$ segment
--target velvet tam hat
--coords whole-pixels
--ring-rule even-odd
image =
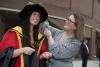
[[[26,18],[32,14],[33,12],[37,12],[40,13],[40,22],[44,22],[48,17],[48,14],[44,7],[43,7],[38,4],[30,4],[26,5],[19,13],[19,16],[21,20],[25,19]]]

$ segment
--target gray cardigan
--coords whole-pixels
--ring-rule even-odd
[[[51,26],[48,26],[48,28],[51,32],[54,39],[55,44],[54,42],[54,44],[49,46],[49,50],[53,55],[53,57],[52,58],[48,60],[48,64],[50,64],[47,66],[52,67],[73,67],[72,61],[74,61],[72,59],[75,55],[79,53],[81,42],[78,40],[74,38],[70,38],[65,40],[60,41],[61,35],[64,31],[62,30],[57,29]],[[42,31],[43,34],[43,28],[45,28],[45,24],[44,24],[40,26],[43,26],[41,27],[40,27]]]

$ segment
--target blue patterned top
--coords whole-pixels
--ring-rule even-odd
[[[73,62],[72,58],[79,53],[80,49],[81,43],[80,41],[74,38],[70,38],[63,40],[60,41],[61,37],[61,36],[64,31],[62,30],[57,29],[51,26],[48,26],[48,28],[51,32],[54,39],[54,44],[49,46],[49,51],[53,54],[53,58],[49,59],[48,61],[49,67],[73,67],[72,60]],[[44,24],[40,26],[43,26],[41,27],[40,27],[42,30],[43,31],[43,27],[46,28],[44,26],[46,25]]]

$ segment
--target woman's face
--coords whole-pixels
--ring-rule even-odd
[[[30,24],[35,25],[37,25],[39,23],[40,19],[40,14],[37,12],[33,12],[30,17]]]
[[[75,23],[76,23],[74,15],[70,15],[66,20],[64,27],[64,30],[67,31],[69,30],[74,31],[76,30],[76,26]]]

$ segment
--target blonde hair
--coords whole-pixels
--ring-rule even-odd
[[[76,27],[75,36],[78,40],[82,40],[84,36],[84,31],[83,33],[84,29],[84,26],[85,24],[83,16],[77,13],[72,13],[72,16],[73,14],[76,22]]]

